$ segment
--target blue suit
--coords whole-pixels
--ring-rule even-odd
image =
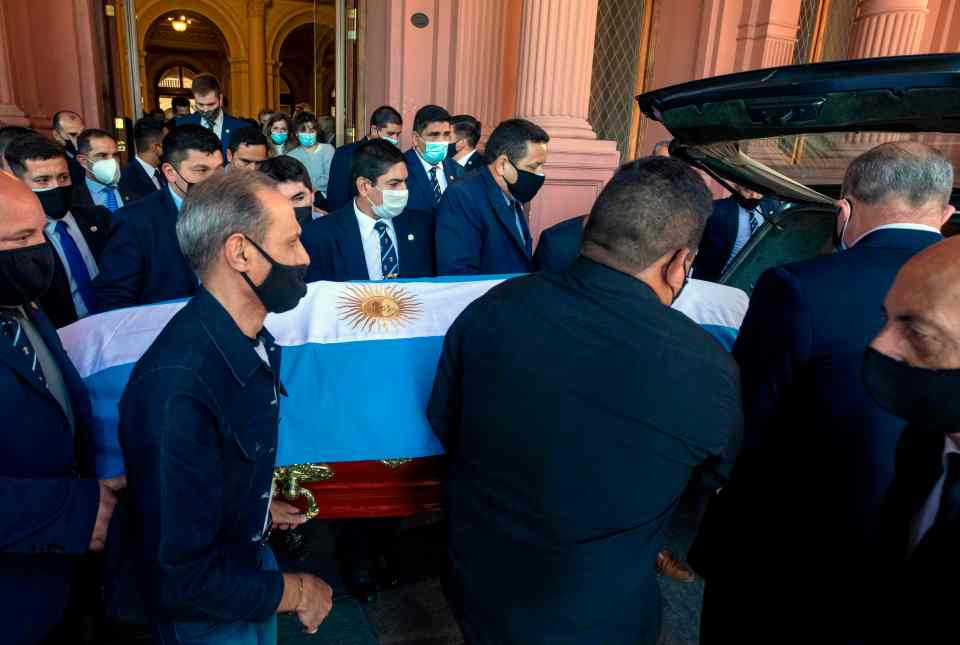
[[[438,204],[434,200],[434,192],[432,184],[415,149],[411,149],[404,153],[408,170],[407,187],[409,191],[409,199],[407,207],[413,210],[427,211],[433,214],[437,213]],[[443,172],[447,182],[447,191],[456,179],[464,175],[464,168],[451,159],[445,159],[442,163]]]
[[[370,280],[359,228],[352,201],[347,206],[326,216],[308,223],[303,229],[301,240],[311,259],[306,278],[308,282],[321,280],[332,281]],[[428,212],[407,210],[392,220],[396,234],[401,278],[431,277],[435,275],[434,242],[434,216]]]
[[[847,251],[771,269],[759,278],[733,352],[741,371],[745,417],[744,445],[731,481],[711,507],[717,522],[704,521],[704,528],[690,556],[707,580],[701,642],[754,642],[790,624],[798,642],[814,642],[828,632],[832,642],[852,642],[862,638],[866,607],[859,604],[870,595],[868,550],[878,531],[881,500],[893,476],[896,445],[904,423],[876,405],[861,384],[862,353],[884,324],[881,305],[899,269],[916,253],[942,238],[932,231],[885,229],[874,231]],[[840,556],[843,575],[826,577],[823,564]]]
[[[192,296],[197,290],[198,280],[180,250],[175,230],[178,211],[168,187],[115,212],[109,239],[100,259],[101,272],[94,281],[98,309],[104,311],[159,302]]]
[[[740,220],[740,206],[735,197],[727,198],[713,201],[713,211],[707,222],[697,256],[694,262],[694,277],[715,282],[719,280],[729,260],[738,236]],[[758,206],[762,215],[767,216],[778,208],[779,202],[772,198],[764,198]]]
[[[327,210],[331,212],[339,210],[348,204],[353,196],[353,185],[351,179],[353,155],[357,147],[369,139],[365,137],[360,140],[337,148],[332,159],[328,177],[327,194]]]
[[[250,125],[246,121],[236,118],[223,111],[223,122],[222,135],[220,138],[224,164],[226,164],[227,154],[232,133]],[[176,121],[177,126],[190,124],[199,125],[203,125],[200,114],[196,112],[187,116],[178,118]]]
[[[526,217],[517,213],[495,182],[489,168],[483,168],[468,174],[448,188],[440,202],[437,218],[436,242],[438,275],[493,274],[526,273],[533,270],[531,239]],[[523,232],[523,239],[517,227],[518,219]]]
[[[159,190],[140,162],[133,158],[122,171],[120,180],[118,186],[123,193],[131,195],[131,201],[135,201],[154,193]],[[165,180],[161,180],[161,186],[165,185]]]
[[[76,370],[69,360],[53,327],[42,312],[29,306],[24,307],[53,357],[62,375],[74,416],[74,431],[62,407],[49,391],[31,372],[31,363],[14,350],[7,336],[0,337],[0,413],[5,421],[0,425],[0,530],[0,623],[3,627],[2,641],[9,643],[33,643],[45,636],[62,619],[70,590],[76,559],[68,556],[86,553],[92,535],[99,504],[99,486],[94,476],[91,436],[92,413],[88,394]],[[78,475],[92,478],[80,480]]]
[[[556,272],[566,272],[579,255],[584,224],[585,216],[578,216],[561,222],[543,230],[540,236],[534,258],[534,263],[537,270],[544,270]]]

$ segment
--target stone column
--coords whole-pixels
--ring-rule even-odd
[[[850,54],[850,58],[867,58],[884,56],[905,55],[919,53],[921,39],[928,10],[928,0],[860,0],[858,5]]]
[[[524,0],[517,94],[517,115],[540,124],[550,135],[549,156],[545,171],[547,179],[544,187],[530,207],[530,228],[536,240],[543,229],[568,218],[588,213],[604,184],[609,180],[621,160],[614,141],[598,140],[588,119],[598,0]]]
[[[800,0],[749,0],[745,4],[747,18],[746,22],[739,25],[737,39],[736,62],[736,71],[783,66],[793,64],[799,24]]]
[[[29,127],[30,122],[16,102],[13,80],[11,76],[12,67],[9,52],[10,42],[7,35],[6,24],[6,18],[3,3],[0,1],[0,121],[7,125],[17,125]]]
[[[247,0],[247,14],[249,34],[249,53],[248,57],[250,85],[248,104],[251,112],[255,112],[266,105],[266,69],[265,14],[265,7],[264,0]]]

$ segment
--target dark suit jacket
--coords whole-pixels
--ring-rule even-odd
[[[693,277],[714,282],[718,281],[729,259],[736,242],[739,226],[739,204],[734,197],[713,201],[713,212],[707,222],[704,233],[694,265]],[[760,201],[759,208],[763,214],[773,213],[780,204],[776,199],[766,198]]]
[[[732,463],[731,446],[741,427],[738,369],[729,355],[688,317],[663,305],[642,281],[581,257],[567,274],[540,273],[507,281],[468,306],[447,332],[427,415],[450,460],[446,496],[451,566],[448,596],[469,643],[619,644],[657,642],[659,597],[653,566],[669,518],[694,469],[705,465],[723,475]]]
[[[911,426],[902,433],[897,447],[894,477],[884,501],[881,523],[881,540],[875,561],[875,632],[871,634],[870,643],[947,643],[956,640],[955,602],[949,593],[943,593],[944,585],[951,585],[960,575],[955,549],[960,540],[960,517],[956,517],[944,527],[938,527],[927,532],[911,554],[908,549],[911,527],[943,472],[944,433]]]
[[[73,184],[71,204],[72,208],[92,208],[98,205],[94,200],[84,178],[81,178],[80,181]],[[140,196],[132,193],[125,187],[118,183],[117,189],[123,202],[124,207],[140,198]]]
[[[55,272],[51,287],[38,301],[45,313],[56,328],[63,327],[77,321],[78,317],[71,293],[67,269],[60,260],[60,255],[55,253]],[[94,258],[98,263],[106,244],[111,224],[111,215],[106,208],[97,206],[90,208],[72,208],[71,212]]]
[[[231,137],[231,133],[243,128],[249,125],[244,121],[223,112],[223,126],[221,140],[221,144],[224,164],[226,164],[228,150]],[[189,124],[202,125],[202,120],[199,113],[195,112],[190,115],[178,118],[176,122],[177,126]]]
[[[542,231],[534,256],[535,269],[557,272],[563,272],[567,271],[579,254],[584,223],[586,216],[577,216],[554,225]]]
[[[413,148],[404,153],[406,159],[408,171],[407,186],[409,192],[408,209],[430,212],[435,215],[437,211],[437,205],[433,198],[434,193],[432,185],[419,157]],[[447,181],[447,191],[455,180],[465,174],[464,168],[451,159],[445,159],[442,163],[443,171]]]
[[[463,166],[465,172],[470,172],[486,166],[488,162],[483,153],[477,150],[474,155],[470,158],[465,166]]]
[[[877,532],[881,500],[893,474],[895,445],[904,424],[875,404],[861,383],[862,353],[883,325],[882,302],[899,269],[914,254],[942,238],[933,232],[887,229],[871,233],[850,250],[768,270],[758,281],[733,351],[741,370],[745,416],[744,444],[731,484],[724,490],[718,516],[726,530],[694,546],[719,553],[715,576],[705,573],[708,587],[717,582],[716,610],[709,589],[704,607],[704,643],[712,642],[709,615],[720,619],[716,642],[749,642],[750,628],[759,636],[775,625],[789,624],[810,638],[829,630],[840,641],[859,638],[858,603],[867,597],[869,565],[865,554]],[[824,582],[824,563],[841,555],[843,574]]]
[[[63,409],[47,388],[37,382],[25,357],[14,352],[8,339],[0,340],[0,412],[4,420],[0,427],[0,530],[0,622],[3,626],[3,641],[9,643],[35,643],[60,621],[67,603],[76,556],[87,551],[98,509],[99,489],[94,473],[91,433],[92,414],[88,395],[80,378],[63,349],[55,330],[43,313],[28,306],[26,310],[43,338],[63,376],[75,420],[74,432]]]
[[[168,187],[116,212],[108,241],[100,261],[101,274],[94,280],[98,309],[104,311],[189,297],[197,290],[198,280],[180,250],[175,228],[178,212]]]
[[[436,246],[438,275],[526,273],[534,269],[530,247],[530,234],[525,215],[520,217],[526,243],[522,241],[517,230],[515,212],[507,203],[502,192],[495,182],[488,168],[484,168],[465,176],[447,189],[440,203],[437,216]]]
[[[305,279],[309,282],[321,280],[338,281],[370,280],[359,228],[351,201],[346,207],[308,223],[303,229],[301,241],[312,259]],[[431,277],[435,275],[434,247],[434,218],[432,214],[407,209],[393,220],[397,241],[400,266],[400,278]]]
[[[75,159],[75,157],[68,153],[66,156],[67,157],[68,167],[70,173],[72,185],[76,186],[80,183],[82,183],[86,174],[85,170],[81,164]]]
[[[131,195],[134,201],[152,194],[158,190],[152,179],[147,173],[141,164],[134,157],[121,172],[121,178],[119,184],[120,189]]]
[[[328,212],[334,212],[346,206],[353,196],[354,191],[351,179],[353,154],[357,147],[362,143],[368,140],[366,136],[360,140],[337,148],[332,159],[328,177],[327,196]]]

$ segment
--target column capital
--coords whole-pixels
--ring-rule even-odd
[[[246,14],[248,18],[264,18],[266,7],[266,0],[247,0],[246,5]]]

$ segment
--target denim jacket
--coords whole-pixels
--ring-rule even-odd
[[[281,573],[260,570],[260,558],[276,456],[280,394],[285,394],[278,378],[280,353],[266,329],[260,335],[271,364],[267,366],[224,308],[203,288],[170,322],[135,367],[120,403],[120,438],[129,482],[125,493],[120,554],[111,550],[110,559],[126,559],[119,574],[134,577],[119,586],[138,589],[150,621],[265,621],[279,606],[283,585]]]

